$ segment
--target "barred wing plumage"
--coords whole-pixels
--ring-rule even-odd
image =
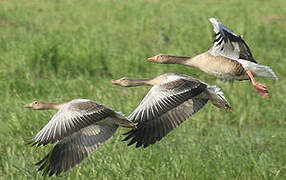
[[[45,127],[41,129],[32,140],[31,143],[38,146],[56,142],[72,134],[77,131],[94,123],[102,120],[114,113],[114,111],[100,104],[90,100],[84,99],[77,99],[69,102],[64,105],[52,118]]]

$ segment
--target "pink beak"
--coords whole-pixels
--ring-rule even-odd
[[[153,62],[156,62],[156,57],[154,56],[150,57],[146,60]]]

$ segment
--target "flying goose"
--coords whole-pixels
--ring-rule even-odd
[[[128,145],[136,143],[136,147],[142,146],[145,148],[166,136],[171,131],[177,127],[183,122],[201,109],[209,100],[216,106],[223,109],[231,109],[231,108],[224,96],[222,91],[216,86],[209,85],[199,80],[183,74],[167,73],[154,78],[148,79],[134,80],[126,77],[116,80],[112,80],[112,84],[127,87],[146,85],[153,86],[138,106],[128,117],[132,122],[136,123],[137,128],[126,133],[127,137],[123,141],[131,140]]]
[[[96,102],[86,99],[75,99],[66,103],[51,103],[39,101],[35,101],[25,106],[25,108],[31,108],[37,110],[53,109],[58,110],[44,128],[34,136],[30,143],[39,146],[57,142],[51,152],[46,155],[43,159],[36,164],[40,166],[39,171],[43,171],[43,175],[48,174],[51,176],[54,174],[58,175],[62,172],[64,172],[74,167],[87,157],[100,146],[104,144],[107,140],[111,138],[119,126],[130,128],[135,128],[135,125],[127,119],[124,115]]]
[[[234,33],[215,18],[211,18],[209,19],[213,26],[216,38],[214,42],[213,47],[209,50],[205,52],[194,57],[173,56],[165,54],[161,54],[148,58],[148,61],[165,64],[181,64],[194,67],[199,69],[207,73],[217,77],[230,80],[234,79],[239,80],[250,80],[257,93],[264,97],[269,97],[269,92],[266,86],[258,82],[254,79],[254,75],[276,80],[279,80],[275,74],[270,67],[259,64],[257,62],[254,58],[248,46],[242,38],[241,36]]]

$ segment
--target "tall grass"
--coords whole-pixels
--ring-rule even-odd
[[[124,129],[120,129],[113,138],[80,165],[58,177],[69,179],[203,179],[286,179],[286,130],[285,95],[286,89],[285,72],[286,54],[285,48],[286,30],[286,1],[237,0],[223,1],[216,0],[194,1],[181,0],[177,1],[97,1],[93,0],[79,1],[72,0],[64,1],[20,1],[12,0],[0,2],[0,151],[0,179],[39,179],[41,175],[33,164],[42,158],[53,146],[36,148],[27,146],[25,142],[39,131],[51,118],[53,111],[33,111],[22,108],[25,104],[35,100],[62,102],[77,98],[87,98],[95,100],[128,115],[136,107],[149,89],[145,87],[125,88],[111,86],[110,80],[124,76],[139,78],[152,77],[167,72],[175,72],[187,74],[221,87],[233,106],[233,111],[227,112],[216,108],[210,104],[159,142],[146,149],[137,149],[133,147],[127,147],[126,143],[122,142]],[[259,78],[263,83],[267,84],[271,92],[271,98],[265,100],[256,94],[248,81],[223,82],[194,69],[177,65],[159,65],[146,62],[146,58],[159,53],[192,56],[211,48],[213,37],[212,27],[208,21],[208,17],[215,17],[239,34],[243,34],[255,57],[260,63],[271,66],[280,79],[277,83],[270,80]]]

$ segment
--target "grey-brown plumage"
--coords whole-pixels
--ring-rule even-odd
[[[127,119],[124,115],[96,102],[86,99],[76,99],[66,103],[49,103],[38,101],[32,103],[25,106],[27,108],[31,108],[39,110],[44,109],[55,109],[59,110],[52,118],[49,122],[32,140],[33,145],[44,145],[51,143],[58,142],[50,153],[41,160],[37,165],[40,165],[39,171],[43,171],[43,175],[47,174],[51,175],[55,174],[59,174],[72,168],[78,164],[87,157],[100,146],[110,139],[119,126],[131,128],[135,128],[135,125]]]
[[[136,148],[141,146],[146,147],[160,140],[164,137],[171,131],[177,127],[183,122],[201,109],[207,102],[209,99],[215,105],[224,109],[230,109],[230,107],[222,93],[218,87],[209,85],[197,79],[185,75],[170,73],[166,73],[155,78],[144,80],[140,80],[138,81],[127,78],[122,78],[111,83],[123,86],[133,86],[133,84],[140,85],[153,85],[153,86],[134,111],[128,117],[132,122],[137,123],[137,128],[126,133],[127,137],[123,141],[131,140],[128,145],[136,144]]]
[[[133,131],[133,130],[126,133],[127,137],[123,140],[125,141],[134,138],[127,145],[131,145],[136,143],[136,147],[142,146],[145,148],[153,144],[157,141],[159,141],[164,137],[170,132],[201,109],[207,102],[209,98],[193,98],[172,109],[165,113],[159,116],[154,116],[153,118],[147,119],[138,124],[137,129]]]
[[[56,145],[49,154],[45,156],[42,160],[35,164],[41,167],[37,171],[43,171],[43,175],[48,174],[50,176],[54,174],[59,175],[59,174],[68,170],[74,167],[87,157],[100,146],[105,143],[109,139],[110,139],[117,129],[119,125],[107,126],[100,126],[94,124],[82,129],[75,133],[70,136],[66,137],[56,144]]]
[[[219,78],[230,80],[250,80],[257,93],[264,97],[269,97],[269,92],[266,86],[262,84],[255,81],[254,76],[259,76],[271,79],[278,80],[277,76],[275,74],[270,67],[259,64],[257,62],[254,58],[248,46],[241,36],[234,33],[215,18],[210,18],[210,21],[213,25],[216,38],[211,49],[193,57],[172,56],[165,54],[159,54],[155,56],[148,58],[149,61],[157,63],[168,64],[181,64],[194,67],[199,69],[209,74]]]
[[[92,101],[88,100],[81,99],[77,99],[66,103],[64,103],[57,113],[53,116],[51,120],[32,140],[33,144],[38,146],[56,142],[57,141],[76,132],[82,128],[97,122],[113,114],[114,111],[102,105]]]

